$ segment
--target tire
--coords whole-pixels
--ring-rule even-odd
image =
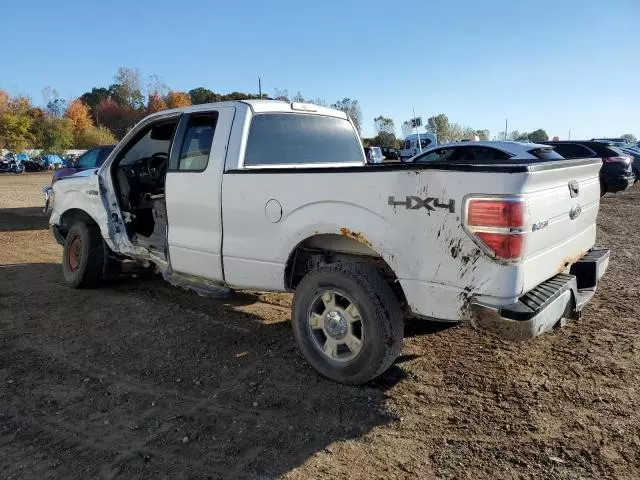
[[[600,182],[600,197],[603,197],[607,192],[606,187],[603,181],[601,179]]]
[[[313,270],[304,277],[296,289],[292,310],[292,321],[295,338],[304,357],[321,374],[335,381],[346,384],[361,384],[376,378],[390,367],[401,352],[404,330],[403,314],[398,302],[389,285],[375,269],[363,264],[336,263]],[[345,344],[329,350],[343,357],[328,354],[323,351],[322,344],[327,349],[327,342],[352,342],[345,337],[357,337],[360,333],[360,345],[358,353],[354,357],[352,347]],[[329,338],[331,324],[327,323],[336,310],[338,321],[332,326],[346,325],[346,336],[340,340]],[[334,298],[333,307],[328,308],[325,300],[333,292]],[[351,315],[354,311],[351,304],[359,315]],[[315,322],[310,320],[313,315]],[[354,322],[349,321],[360,318]]]
[[[97,226],[87,224],[83,222],[76,222],[70,229],[66,236],[63,252],[62,267],[64,279],[72,288],[88,288],[97,286],[103,276],[105,257],[105,245]]]

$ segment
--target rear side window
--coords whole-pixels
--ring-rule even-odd
[[[598,142],[593,142],[589,144],[588,143],[588,147],[596,153],[600,157],[611,157],[620,155],[618,150],[614,147],[609,146],[606,144]]]
[[[431,151],[418,156],[415,158],[414,162],[418,163],[441,162],[450,160],[456,151],[454,148],[445,148]]]
[[[538,148],[527,151],[533,155],[540,160],[547,161],[559,160],[566,159],[552,148]]]
[[[288,113],[272,114],[260,114],[253,117],[250,127],[244,161],[245,166],[318,164],[329,163],[364,163],[363,154],[359,139],[350,122],[344,119],[326,116]]]
[[[587,158],[595,156],[595,152],[592,150],[582,145],[576,144],[554,144],[554,150],[563,157],[567,159]]]
[[[461,162],[490,162],[498,160],[508,160],[511,156],[505,152],[494,148],[484,147],[470,147],[465,147],[457,148],[458,152],[455,158],[453,159]]]
[[[205,115],[193,115],[189,119],[181,149],[178,164],[178,171],[204,171],[208,162],[218,116],[217,112],[212,112]]]

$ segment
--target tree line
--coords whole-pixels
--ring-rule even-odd
[[[234,100],[257,99],[269,99],[269,95],[237,92],[221,94],[203,87],[197,87],[186,92],[173,90],[155,75],[150,76],[144,95],[139,70],[130,68],[120,67],[114,77],[112,84],[101,87],[94,87],[77,98],[68,101],[60,97],[55,89],[47,86],[43,91],[45,107],[34,106],[31,99],[23,95],[11,96],[0,90],[0,146],[16,152],[31,148],[39,148],[46,152],[58,153],[71,148],[84,149],[97,145],[115,143],[125,135],[136,123],[149,114],[167,109],[199,104]],[[358,101],[346,97],[330,105],[322,99],[305,99],[300,92],[290,99],[286,90],[276,90],[275,98],[279,100],[314,103],[342,110],[351,118],[360,133],[362,116]]]

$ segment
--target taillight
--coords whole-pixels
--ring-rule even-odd
[[[466,229],[474,239],[478,243],[497,259],[512,261],[520,259],[524,251],[525,243],[526,203],[518,199],[492,199],[474,198],[467,202],[465,225]]]
[[[517,201],[488,200],[474,199],[469,202],[467,222],[469,226],[514,227],[520,227],[524,225],[524,216],[525,210],[523,202]]]
[[[602,158],[603,162],[608,163],[621,163],[630,164],[632,160],[632,158],[628,156],[615,156],[611,157],[604,157]]]

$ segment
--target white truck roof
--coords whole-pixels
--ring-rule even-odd
[[[215,108],[230,106],[249,108],[255,113],[277,112],[290,113],[304,113],[324,115],[347,119],[347,115],[342,111],[309,103],[287,102],[276,100],[239,100],[193,105],[172,109],[164,110],[155,113],[144,119],[176,113],[189,113],[201,111],[206,111]]]

